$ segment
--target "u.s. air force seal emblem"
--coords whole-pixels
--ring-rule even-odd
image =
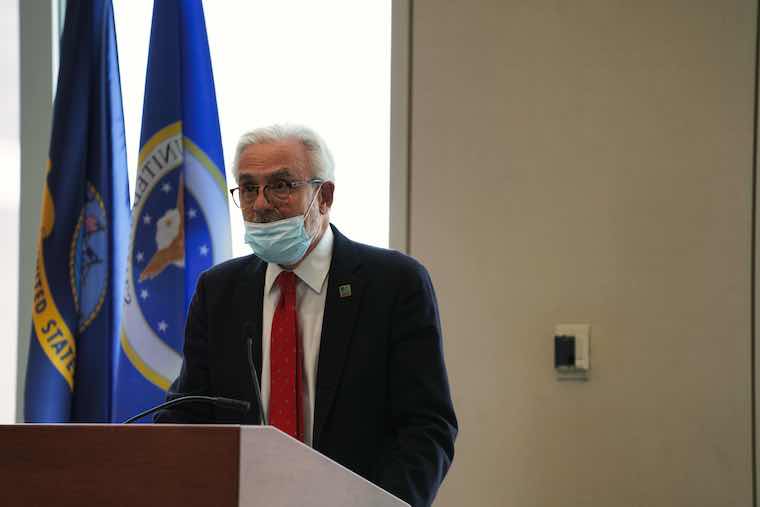
[[[177,122],[161,130],[146,143],[141,151],[133,212],[130,250],[128,264],[121,343],[124,351],[137,370],[147,379],[165,391],[180,369],[185,315],[199,274],[214,264],[229,257],[230,249],[226,185],[220,171],[191,140],[182,136],[181,123]],[[210,226],[216,222],[226,224],[221,227]]]

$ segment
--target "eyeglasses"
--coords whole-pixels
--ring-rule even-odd
[[[288,200],[291,193],[302,186],[312,184],[322,184],[324,180],[315,178],[314,179],[297,181],[279,180],[264,185],[260,185],[245,183],[235,188],[230,189],[230,193],[233,201],[238,208],[247,208],[252,207],[257,197],[261,188],[263,188],[264,195],[271,205],[284,205]]]

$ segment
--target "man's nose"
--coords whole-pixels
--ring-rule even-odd
[[[260,187],[257,193],[256,197],[254,201],[253,206],[254,211],[261,210],[267,210],[272,208],[272,204],[269,201],[266,196],[266,192],[264,187]]]

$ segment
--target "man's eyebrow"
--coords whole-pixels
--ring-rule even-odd
[[[292,178],[293,174],[290,168],[286,167],[283,167],[268,175],[264,179],[266,182],[271,181],[279,179],[285,179]],[[249,174],[241,174],[239,177],[239,183],[246,183],[259,184],[258,178],[257,178]]]
[[[292,177],[292,173],[290,169],[287,167],[283,167],[268,176],[267,177],[266,179],[270,181],[274,179],[281,179],[285,177]]]

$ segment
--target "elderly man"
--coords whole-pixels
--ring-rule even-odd
[[[169,390],[169,398],[195,393],[254,401],[254,386],[248,368],[243,330],[253,335],[253,361],[261,379],[261,395],[268,422],[413,505],[430,505],[453,459],[457,425],[447,379],[437,305],[430,277],[422,265],[404,254],[354,243],[328,222],[335,189],[332,157],[319,135],[304,127],[274,126],[243,134],[236,151],[234,172],[239,186],[231,191],[245,221],[246,240],[255,254],[218,265],[201,276],[187,318],[182,372]],[[243,416],[221,408],[194,406],[159,412],[157,422],[256,424],[260,420],[257,409]]]

